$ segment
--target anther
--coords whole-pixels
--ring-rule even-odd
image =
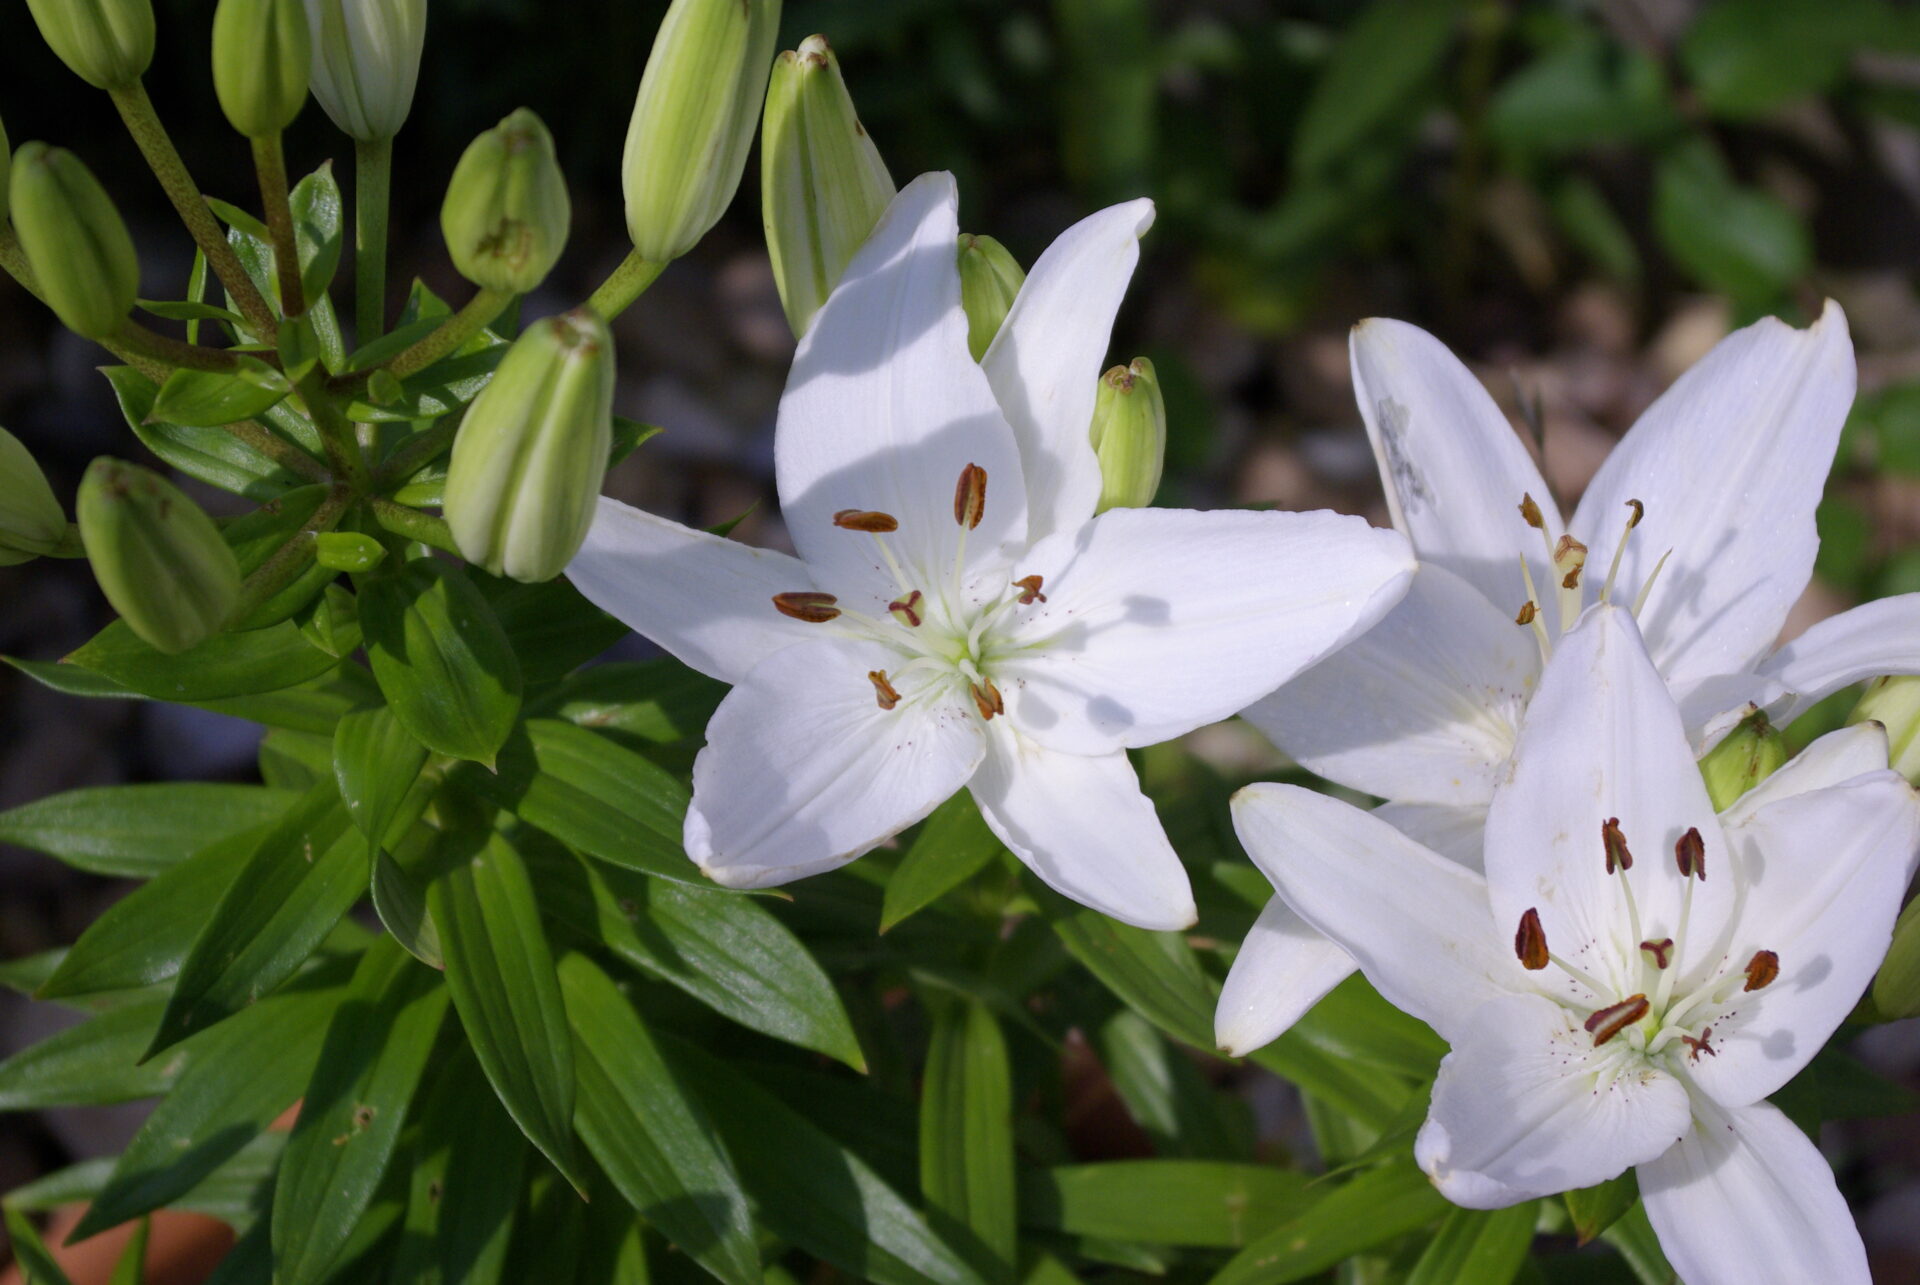
[[[1668,968],[1674,943],[1673,938],[1664,938],[1657,941],[1643,941],[1639,943],[1639,950],[1652,955],[1657,969],[1664,970]]]
[[[1553,551],[1553,563],[1556,570],[1562,572],[1561,589],[1573,589],[1578,587],[1581,573],[1587,560],[1587,547],[1569,535],[1562,535]]]
[[[1519,510],[1527,524],[1536,529],[1544,530],[1545,526],[1542,512],[1536,502],[1529,493],[1523,493],[1523,500],[1519,506]]]
[[[1626,530],[1631,530],[1639,524],[1644,516],[1645,506],[1637,499],[1626,500],[1626,506],[1632,509],[1633,513],[1626,525]]]
[[[916,628],[922,623],[920,608],[923,596],[919,590],[913,590],[903,599],[894,600],[888,604],[888,611],[897,620],[909,627]]]
[[[1515,940],[1516,954],[1525,969],[1536,972],[1547,967],[1551,959],[1545,934],[1536,908],[1529,908],[1521,918]]]
[[[1759,950],[1752,956],[1745,969],[1746,982],[1742,991],[1749,992],[1765,988],[1777,978],[1779,973],[1779,962],[1777,954],[1770,950]]]
[[[834,604],[838,601],[835,596],[826,592],[804,591],[777,594],[772,597],[772,602],[781,613],[792,618],[810,623],[822,623],[833,620],[842,613]]]
[[[837,511],[833,516],[833,525],[839,528],[878,534],[890,533],[898,530],[898,520],[885,512],[850,509]]]
[[[1697,1038],[1683,1034],[1680,1038],[1682,1043],[1687,1046],[1689,1061],[1696,1061],[1701,1053],[1717,1057],[1717,1051],[1710,1045],[1711,1025],[1702,1029],[1701,1035]]]
[[[1537,604],[1531,600],[1527,600],[1520,609],[1515,619],[1516,625],[1527,626],[1532,624],[1537,616],[1538,610]]]
[[[970,690],[978,710],[983,720],[990,721],[995,715],[1004,713],[1004,704],[1001,694],[991,681],[970,683]]]
[[[875,688],[878,706],[883,710],[889,711],[895,708],[901,699],[897,690],[892,686],[884,670],[869,671],[867,676]]]
[[[1607,874],[1612,875],[1617,869],[1621,871],[1630,870],[1633,860],[1618,819],[1614,817],[1603,822],[1602,834]]]
[[[1037,573],[1014,580],[1012,584],[1023,590],[1017,599],[1018,605],[1030,605],[1035,602],[1046,603],[1047,597],[1041,590],[1044,578]]]
[[[1594,1046],[1599,1047],[1646,1016],[1651,1008],[1645,994],[1636,994],[1618,1003],[1597,1010],[1588,1017],[1584,1024],[1585,1029],[1594,1036]]]
[[[987,476],[985,470],[976,464],[971,463],[962,470],[957,483],[954,499],[954,518],[957,523],[970,530],[978,527],[983,517]]]
[[[1676,864],[1683,877],[1698,877],[1703,883],[1706,877],[1704,867],[1704,844],[1698,828],[1691,828],[1676,842],[1675,849]]]

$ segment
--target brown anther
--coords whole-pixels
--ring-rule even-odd
[[[1044,578],[1037,573],[1013,581],[1014,585],[1021,588],[1022,592],[1017,599],[1018,605],[1030,605],[1035,602],[1046,603],[1047,597],[1041,590]]]
[[[1639,524],[1644,518],[1645,506],[1637,499],[1626,500],[1626,506],[1633,510],[1632,517],[1627,521],[1626,529],[1631,530]]]
[[[879,534],[895,532],[899,525],[896,518],[884,512],[846,509],[834,513],[833,524],[838,528]]]
[[[1519,506],[1519,510],[1528,525],[1535,528],[1544,530],[1544,521],[1542,513],[1538,505],[1529,493],[1523,493],[1523,500]]]
[[[913,590],[903,599],[894,600],[888,604],[888,610],[894,617],[909,627],[917,627],[923,622],[919,608],[923,598],[921,591]]]
[[[1576,588],[1587,559],[1587,547],[1569,535],[1562,535],[1553,551],[1553,564],[1557,570],[1564,570],[1561,587],[1567,589]]]
[[[1657,941],[1643,941],[1639,943],[1639,949],[1652,955],[1657,969],[1664,970],[1668,967],[1674,943],[1672,938],[1664,938]]]
[[[1631,869],[1633,859],[1617,817],[1603,821],[1602,834],[1607,874]]]
[[[784,615],[809,623],[821,623],[830,621],[842,613],[834,604],[838,601],[833,594],[814,591],[803,591],[775,594],[772,599],[774,606]]]
[[[1779,962],[1777,954],[1770,950],[1758,950],[1751,958],[1745,969],[1746,981],[1742,991],[1749,992],[1765,988],[1779,976]]]
[[[956,522],[967,529],[978,528],[983,516],[987,476],[985,470],[976,464],[971,463],[962,470],[957,483],[954,499],[954,517]]]
[[[1521,607],[1515,619],[1516,624],[1522,626],[1532,625],[1538,613],[1537,604],[1530,599]]]
[[[1599,1047],[1646,1016],[1651,1008],[1645,994],[1636,994],[1618,1003],[1597,1010],[1587,1018],[1584,1024],[1585,1029],[1594,1036],[1594,1046]]]
[[[1526,970],[1537,971],[1546,968],[1551,960],[1546,937],[1536,908],[1529,908],[1521,918],[1515,940],[1516,954]]]
[[[1686,1035],[1681,1035],[1681,1040],[1688,1048],[1689,1061],[1696,1061],[1701,1053],[1717,1057],[1717,1051],[1710,1045],[1711,1025],[1702,1029],[1701,1035],[1697,1038]]]
[[[884,670],[869,671],[867,676],[875,689],[878,704],[881,709],[889,711],[895,708],[901,699],[897,690],[892,686]]]
[[[1705,879],[1704,860],[1704,842],[1697,828],[1691,828],[1676,842],[1675,849],[1676,864],[1683,877],[1698,877],[1703,883]]]
[[[1001,694],[991,681],[970,684],[970,690],[982,719],[989,721],[996,715],[1004,713],[1004,704]]]

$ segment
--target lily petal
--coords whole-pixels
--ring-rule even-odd
[[[1431,851],[1478,873],[1484,873],[1484,836],[1487,810],[1483,807],[1388,802],[1373,809],[1373,814]]]
[[[1570,1009],[1539,995],[1509,995],[1480,1006],[1440,1066],[1428,1119],[1415,1140],[1415,1158],[1446,1198],[1467,1208],[1490,1209],[1603,1182],[1668,1150],[1689,1128],[1688,1092],[1677,1078],[1648,1067],[1629,1051],[1597,1048]]]
[[[779,410],[775,467],[782,510],[793,541],[824,590],[871,600],[854,604],[864,610],[882,606],[906,587],[932,590],[950,574],[963,536],[954,514],[956,484],[968,464],[985,470],[987,489],[982,525],[966,535],[967,567],[985,566],[1025,539],[1026,492],[1014,439],[981,369],[969,355],[957,264],[956,190],[950,174],[925,174],[903,188],[859,251],[799,345]],[[899,521],[899,531],[883,537],[919,585],[899,585],[868,534],[834,527],[833,514],[848,509],[884,512]]]
[[[1026,479],[1030,542],[1056,532],[1076,530],[1093,516],[1101,488],[1101,473],[1089,436],[1098,383],[1116,314],[1139,257],[1139,240],[1154,222],[1153,202],[1141,199],[1103,209],[1067,229],[1037,260],[980,364],[1017,439]]]
[[[1071,536],[1054,536],[1015,571],[1041,573],[1048,602],[1030,605],[1016,628],[1021,651],[998,666],[1014,683],[1007,695],[1010,714],[1024,732],[1055,749],[1088,754],[1155,744],[1231,715],[1373,625],[1398,601],[1415,568],[1404,537],[1331,512],[1211,512],[1115,508]]]
[[[1550,596],[1545,543],[1518,512],[1524,494],[1540,506],[1549,541],[1558,538],[1563,528],[1558,510],[1530,454],[1486,389],[1442,343],[1421,329],[1402,322],[1373,317],[1353,328],[1350,355],[1356,397],[1374,450],[1395,527],[1408,534],[1423,562],[1437,563],[1471,583],[1493,603],[1518,602],[1525,595],[1517,563],[1526,557],[1540,591]]]
[[[1485,806],[1513,748],[1520,718],[1540,670],[1539,649],[1533,635],[1464,580],[1434,562],[1424,562],[1401,603],[1366,634],[1243,711],[1243,716],[1310,771],[1340,784],[1397,801]]]
[[[1855,682],[1884,675],[1920,674],[1920,594],[1905,594],[1869,602],[1820,621],[1766,659],[1760,666],[1760,674],[1779,683],[1791,696],[1768,711],[1783,726],[1820,699]]]
[[[1231,802],[1235,830],[1244,848],[1300,918],[1347,950],[1377,989],[1392,1003],[1428,1023],[1451,1043],[1459,1042],[1475,1009],[1496,996],[1531,987],[1515,956],[1495,949],[1501,935],[1488,915],[1485,880],[1479,875],[1425,849],[1379,818],[1336,799],[1298,787],[1264,783],[1240,789]]]
[[[1345,949],[1310,926],[1278,894],[1269,900],[1239,949],[1219,997],[1214,1026],[1216,1043],[1223,1053],[1244,1057],[1278,1038],[1358,966]]]
[[[1801,331],[1767,318],[1726,338],[1660,397],[1608,457],[1579,503],[1572,530],[1591,547],[1589,573],[1605,568],[1625,528],[1632,498],[1644,502],[1644,515],[1626,547],[1617,584],[1624,601],[1638,594],[1659,559],[1673,550],[1640,618],[1650,654],[1669,680],[1678,683],[1747,670],[1768,650],[1811,574],[1817,543],[1814,515],[1855,390],[1855,364],[1845,316],[1831,300],[1816,325]]]
[[[812,627],[778,613],[770,600],[778,593],[811,590],[815,585],[805,564],[790,556],[698,531],[603,496],[583,547],[566,569],[568,578],[586,598],[696,670],[731,684],[740,683],[750,669],[778,649],[818,637]]]
[[[753,669],[716,709],[693,769],[694,796],[684,825],[687,854],[713,879],[730,887],[769,887],[840,866],[924,817],[970,779],[985,751],[977,720],[948,694],[914,686],[910,675],[893,678],[902,701],[892,710],[880,708],[870,673],[898,663],[899,653],[872,643],[832,639],[796,644],[773,653]]]
[[[1668,1260],[1687,1285],[1746,1285],[1758,1281],[1819,1282],[1823,1285],[1869,1285],[1870,1275],[1864,1247],[1828,1164],[1811,1141],[1776,1108],[1765,1103],[1734,1110],[1717,1110],[1709,1103],[1697,1103],[1695,1123],[1674,1149],[1639,1168],[1638,1179],[1648,1215]]]

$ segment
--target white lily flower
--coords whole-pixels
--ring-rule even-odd
[[[1825,737],[1716,818],[1679,713],[1628,612],[1602,605],[1558,641],[1486,820],[1484,875],[1415,841],[1376,816],[1295,786],[1252,785],[1233,801],[1237,834],[1282,896],[1314,929],[1341,943],[1384,997],[1430,1024],[1449,1044],[1414,1153],[1443,1194],[1465,1207],[1496,1208],[1608,1180],[1635,1165],[1648,1212],[1668,1257],[1689,1285],[1766,1280],[1867,1282],[1865,1253],[1828,1168],[1809,1139],[1764,1099],[1806,1065],[1850,1011],[1883,957],[1920,842],[1920,797],[1887,766],[1885,731],[1867,723]]]
[[[914,823],[962,786],[970,787],[990,826],[1045,882],[1082,903],[1148,929],[1179,929],[1195,918],[1189,883],[1124,753],[1225,717],[1375,623],[1402,595],[1414,567],[1405,537],[1335,514],[1118,509],[1092,517],[1102,482],[1088,431],[1111,326],[1153,210],[1145,200],[1105,209],[1069,229],[1035,264],[992,346],[977,364],[969,354],[957,263],[956,193],[950,175],[929,174],[902,189],[813,322],[796,354],[776,428],[777,489],[799,559],[721,539],[606,500],[569,574],[585,595],[695,668],[735,685],[710,722],[684,832],[688,855],[715,880],[736,887],[775,885],[842,865]]]
[[[1810,579],[1818,543],[1814,516],[1856,385],[1845,315],[1830,301],[1818,323],[1802,331],[1768,318],[1728,336],[1658,399],[1610,454],[1566,524],[1522,442],[1481,383],[1434,337],[1408,324],[1375,318],[1355,327],[1350,345],[1354,383],[1396,527],[1410,536],[1422,568],[1402,604],[1365,637],[1245,711],[1245,716],[1312,772],[1390,801],[1382,814],[1422,843],[1479,867],[1479,829],[1553,640],[1603,594],[1634,607],[1653,661],[1680,703],[1697,753],[1703,753],[1754,707],[1782,725],[1825,695],[1871,676],[1920,672],[1920,594],[1886,599],[1840,613],[1775,651],[1784,619]],[[1232,971],[1215,1022],[1221,1047],[1243,1053],[1274,1039],[1352,970],[1352,962],[1276,902],[1262,915]]]

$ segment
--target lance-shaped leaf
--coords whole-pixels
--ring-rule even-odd
[[[1011,1075],[1004,1038],[990,1010],[974,1000],[941,1003],[935,1009],[920,1106],[920,1154],[921,1188],[931,1222],[955,1245],[964,1249],[989,1279],[1010,1280],[1016,1252],[1016,1201],[1013,1157]]]
[[[338,664],[339,660],[307,642],[293,624],[285,622],[266,628],[217,634],[191,649],[172,654],[161,653],[141,640],[121,621],[115,621],[62,661],[64,665],[82,668],[142,695],[175,702],[202,702],[274,691],[306,682]]]
[[[30,1110],[53,1106],[104,1105],[164,1094],[187,1064],[186,1049],[174,1057],[141,1064],[140,1059],[158,1021],[165,1000],[155,998],[108,1010],[42,1040],[0,1062],[0,1111]]]
[[[216,841],[273,822],[297,799],[288,792],[247,785],[194,782],[82,788],[50,796],[0,813],[0,842],[33,848],[89,873],[150,880]]]
[[[1506,1285],[1515,1278],[1525,1260],[1539,1211],[1536,1202],[1526,1202],[1509,1208],[1485,1211],[1457,1208],[1450,1211],[1406,1279],[1406,1285]]]
[[[1593,1186],[1566,1192],[1563,1198],[1580,1244],[1585,1245],[1603,1233],[1629,1211],[1640,1196],[1635,1170],[1629,1169],[1613,1179]]]
[[[880,924],[883,933],[933,902],[980,870],[1006,849],[987,826],[970,793],[962,790],[934,811],[887,882]]]
[[[297,183],[290,194],[289,203],[301,273],[304,297],[313,304],[322,301],[338,267],[343,245],[343,209],[341,195],[329,160]],[[329,366],[338,366],[341,360],[337,354],[329,354]],[[338,344],[336,324],[333,328],[336,338],[330,348]]]
[[[236,370],[218,372],[180,368],[173,371],[159,388],[148,416],[151,420],[193,428],[214,428],[259,416],[291,393],[291,384],[285,374],[255,357],[238,355]]]
[[[379,847],[426,760],[428,750],[406,730],[389,707],[377,706],[344,714],[334,729],[334,769],[341,798],[351,819],[372,846]]]
[[[420,1129],[411,1142],[411,1166],[408,1204],[389,1279],[396,1282],[436,1281],[466,1285],[498,1285],[520,1197],[527,1142],[500,1104],[470,1050],[461,1047],[439,1067],[418,1113]]]
[[[1177,1160],[1141,1160],[1058,1167],[1024,1174],[1020,1184],[1020,1219],[1027,1226],[1079,1236],[1167,1245],[1238,1248],[1305,1211],[1315,1200],[1307,1175],[1264,1165]]]
[[[52,1256],[41,1237],[24,1213],[9,1205],[4,1212],[4,1220],[16,1261],[29,1285],[71,1285],[71,1281]]]
[[[1213,990],[1196,957],[1179,932],[1152,932],[1125,924],[1067,900],[1027,874],[1022,882],[1067,950],[1126,1004],[1169,1035],[1199,1049],[1211,1051],[1214,1046],[1212,1032]]]
[[[513,727],[520,703],[521,675],[513,650],[487,604],[462,571],[430,557],[369,577],[360,591],[360,617],[372,670],[398,721],[420,742],[440,754],[490,765]]]
[[[1449,1205],[1408,1156],[1403,1155],[1331,1191],[1296,1217],[1247,1246],[1214,1277],[1210,1285],[1280,1285],[1316,1274],[1350,1256],[1435,1220]]]
[[[302,485],[305,479],[221,427],[195,428],[151,420],[158,385],[131,367],[111,366],[102,368],[127,421],[142,443],[173,468],[202,482],[257,501],[267,501]]]

